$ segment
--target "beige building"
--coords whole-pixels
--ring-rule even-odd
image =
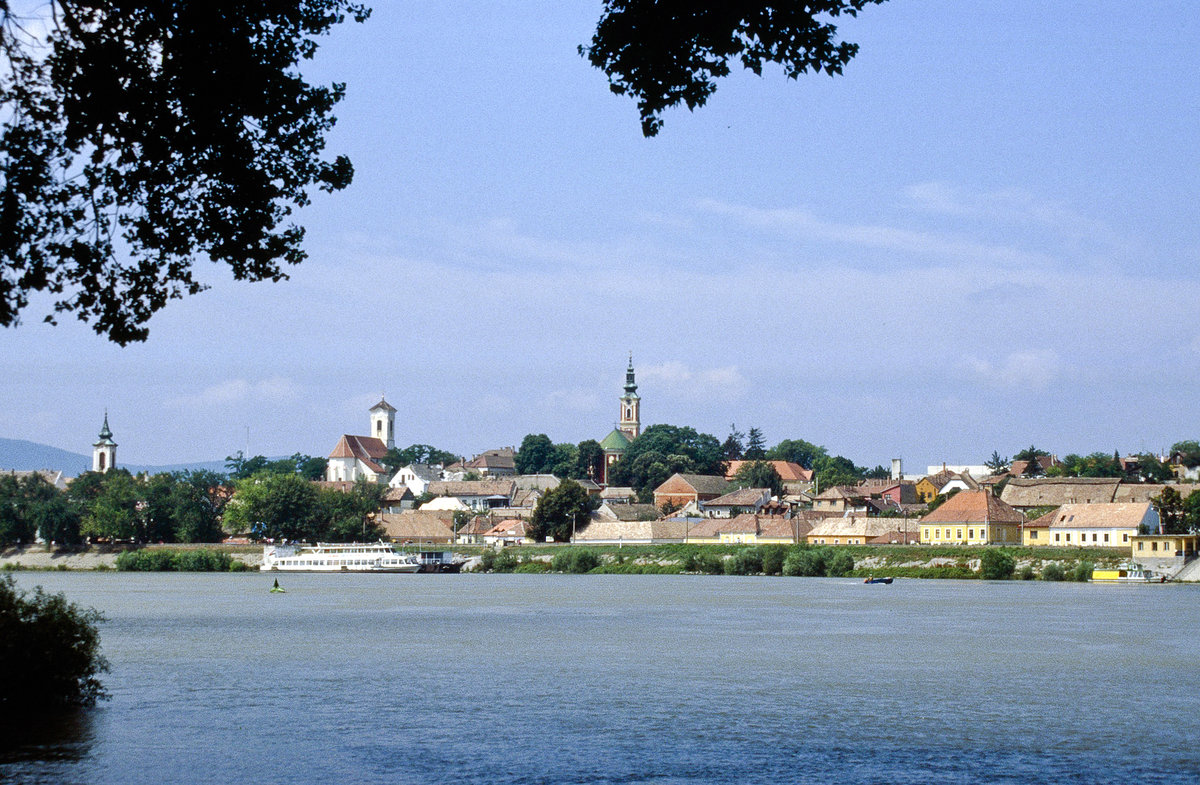
[[[1129,547],[1133,537],[1144,527],[1146,531],[1157,531],[1159,527],[1159,516],[1150,502],[1132,503],[1067,504],[1024,526],[1023,544],[1065,547]]]
[[[861,545],[886,534],[896,528],[897,520],[889,518],[870,517],[863,515],[855,515],[846,517],[833,517],[824,519],[810,530],[805,538],[809,544],[828,545]]]

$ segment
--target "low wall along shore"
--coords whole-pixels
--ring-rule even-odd
[[[529,572],[549,571],[555,553],[564,549],[588,550],[594,553],[604,571],[636,572],[639,565],[656,572],[695,572],[694,563],[698,554],[704,554],[707,561],[728,559],[753,546],[721,545],[680,546],[571,546],[563,544],[510,547],[503,549],[505,559],[512,561],[514,568],[524,565]],[[827,551],[844,551],[853,561],[852,574],[921,578],[940,577],[976,577],[980,568],[980,556],[987,547],[875,546],[826,546]],[[118,556],[138,546],[97,546],[68,550],[36,545],[0,550],[0,570],[116,570]],[[1082,560],[1098,566],[1112,566],[1129,558],[1125,550],[1105,549],[1020,548],[1006,549],[1014,558],[1018,572],[1028,564],[1039,576],[1046,565],[1056,562],[1068,571]],[[165,549],[175,551],[198,549],[220,552],[251,569],[257,569],[262,561],[261,545],[183,544],[140,546],[146,550]],[[482,554],[497,551],[482,546],[458,546],[455,550],[470,557],[466,570],[490,568],[480,564]],[[1199,559],[1180,572],[1162,570],[1168,577],[1183,581],[1200,581],[1200,563]]]

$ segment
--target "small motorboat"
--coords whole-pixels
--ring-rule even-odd
[[[894,581],[892,577],[878,578],[873,577],[869,577],[864,580],[864,584],[890,584]]]

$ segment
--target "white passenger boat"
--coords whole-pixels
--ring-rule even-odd
[[[397,552],[391,545],[382,542],[372,543],[319,543],[315,545],[265,545],[261,571],[325,572],[383,572],[414,573],[421,569],[421,563],[410,554]]]

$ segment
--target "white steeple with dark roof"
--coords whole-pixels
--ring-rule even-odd
[[[370,409],[370,436],[383,442],[386,448],[390,449],[395,447],[394,434],[394,422],[396,409],[389,404],[382,395],[380,402]]]
[[[93,446],[93,460],[92,471],[104,473],[115,467],[115,456],[117,444],[113,440],[107,417],[107,411],[105,411],[104,421],[97,441]]]

